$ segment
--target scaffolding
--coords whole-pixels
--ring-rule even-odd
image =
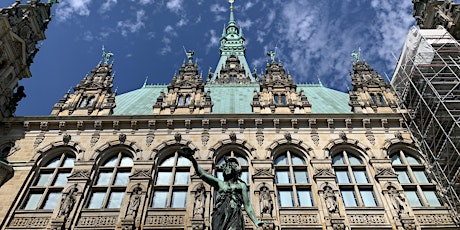
[[[405,108],[408,112],[405,116],[406,122],[415,140],[424,154],[425,160],[429,165],[432,177],[438,184],[443,194],[443,199],[455,213],[457,220],[460,220],[460,176],[460,65],[460,45],[451,35],[448,31],[441,27],[437,29],[426,29],[420,30],[414,27],[409,33],[391,82],[401,103],[401,107]]]

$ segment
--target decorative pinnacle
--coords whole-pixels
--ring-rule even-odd
[[[234,16],[233,12],[234,8],[233,6],[234,0],[229,0],[230,6],[230,23],[234,23]]]

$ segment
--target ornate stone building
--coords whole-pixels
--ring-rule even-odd
[[[392,90],[367,63],[358,59],[353,63],[351,76],[353,87],[348,94],[317,85],[296,84],[272,51],[264,74],[260,76],[250,70],[245,57],[244,35],[236,23],[232,6],[229,23],[225,28],[221,40],[221,57],[214,72],[210,71],[205,82],[198,73],[198,64],[193,62],[193,52],[188,52],[188,62],[184,63],[169,85],[161,86],[145,85],[141,88],[121,95],[112,93],[112,67],[109,53],[105,53],[106,58],[70,92],[57,102],[49,116],[35,117],[10,117],[1,120],[0,145],[3,161],[11,170],[3,173],[0,190],[0,229],[210,229],[210,219],[217,192],[199,178],[187,160],[179,156],[177,152],[181,147],[186,146],[196,151],[195,158],[204,169],[219,178],[223,178],[220,166],[226,157],[236,157],[241,167],[241,178],[248,186],[249,196],[257,217],[269,223],[262,229],[398,229],[459,229],[457,216],[448,206],[442,190],[418,146],[409,133],[404,117],[407,111],[401,108]],[[246,217],[246,229],[255,229],[250,220]]]

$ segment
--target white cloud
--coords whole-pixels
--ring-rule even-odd
[[[82,16],[89,16],[90,14],[89,5],[91,4],[91,0],[68,0],[66,1],[62,1],[58,6],[56,10],[56,17],[58,21],[65,21],[71,18],[75,15]]]
[[[127,36],[129,32],[130,33],[135,33],[137,32],[145,26],[144,21],[146,19],[144,10],[138,10],[136,13],[136,21],[133,22],[132,20],[118,21],[117,26],[123,36]]]
[[[167,9],[169,9],[171,11],[175,13],[179,13],[183,8],[182,9],[183,5],[183,0],[168,0],[168,2],[166,4]]]
[[[99,10],[102,13],[104,13],[111,10],[113,6],[114,7],[117,4],[117,0],[106,0],[101,6]]]
[[[141,5],[144,5],[151,4],[155,2],[155,0],[140,0],[137,2]]]
[[[164,30],[164,32],[168,35],[172,36],[177,37],[178,34],[177,33],[173,26],[169,25],[167,25]]]
[[[219,43],[220,39],[219,35],[218,37],[215,30],[210,30],[207,35],[208,37],[209,35],[209,41],[207,45],[207,52],[213,47],[217,47]]]
[[[227,8],[223,6],[220,4],[212,4],[210,7],[210,11],[215,14],[219,14],[220,15],[222,13],[227,11]]]
[[[181,18],[176,24],[177,28],[178,27],[186,26],[188,24],[189,20],[185,18]]]

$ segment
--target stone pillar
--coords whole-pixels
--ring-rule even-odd
[[[257,160],[253,160],[254,167],[253,182],[253,187],[254,191],[251,202],[254,208],[254,211],[258,219],[270,223],[264,228],[269,229],[275,229],[274,225],[279,226],[278,218],[279,214],[275,208],[276,198],[274,187],[275,181],[273,170],[270,161]]]

